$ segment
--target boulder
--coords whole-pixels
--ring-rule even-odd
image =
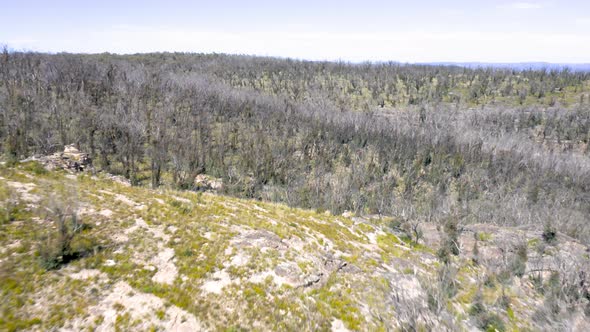
[[[60,156],[62,160],[67,162],[68,168],[77,170],[78,171],[82,171],[89,166],[92,166],[92,161],[89,154],[81,152],[73,145],[68,145],[64,147],[64,151]]]
[[[196,176],[194,183],[196,188],[202,190],[211,190],[218,191],[223,189],[223,182],[221,178],[217,178],[204,174],[200,174]]]
[[[37,161],[44,165],[43,166],[49,170],[62,169],[72,172],[81,172],[86,170],[92,168],[92,160],[89,154],[80,151],[73,145],[66,145],[63,152],[58,152],[50,155],[39,157],[34,157],[23,160],[24,161]]]

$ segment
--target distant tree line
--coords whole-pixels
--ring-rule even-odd
[[[153,54],[128,56],[19,53],[4,52],[0,59],[0,147],[6,160],[16,161],[31,155],[53,153],[72,143],[91,153],[99,169],[126,176],[133,184],[193,189],[195,176],[203,173],[223,178],[225,193],[237,196],[281,202],[291,205],[340,213],[346,210],[423,221],[446,222],[450,217],[459,223],[488,222],[505,225],[535,225],[554,224],[575,237],[587,239],[590,234],[590,164],[588,143],[590,139],[590,105],[583,99],[590,77],[585,73],[562,71],[519,71],[391,64],[367,64],[323,63],[240,56],[180,54]],[[546,98],[557,99],[549,106]]]

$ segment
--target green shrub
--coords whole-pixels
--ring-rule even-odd
[[[15,221],[19,211],[17,206],[13,204],[8,203],[6,207],[0,207],[0,225],[9,223],[10,222]]]
[[[486,275],[484,282],[484,286],[492,289],[496,287],[496,282],[497,280],[495,275],[493,274],[489,274],[491,275]]]
[[[471,306],[469,310],[469,314],[474,317],[478,317],[484,314],[485,314],[486,310],[481,298],[481,293],[478,293],[474,299],[474,301]]]
[[[501,332],[506,330],[505,324],[501,317],[496,314],[487,312],[484,316],[480,317],[480,322],[479,326],[487,331],[492,332],[499,331]]]
[[[59,208],[55,208],[50,210],[53,214],[52,218],[57,228],[55,231],[51,231],[46,236],[42,237],[38,247],[38,255],[42,267],[48,270],[56,269],[72,260],[91,253],[97,246],[91,238],[85,237],[80,235],[81,231],[88,227],[78,221],[76,213],[67,213]]]
[[[21,219],[24,219],[28,213],[24,208],[23,204],[19,204],[18,195],[10,187],[0,186],[0,225],[9,223],[10,222]]]
[[[486,331],[505,331],[506,328],[503,320],[496,314],[489,312],[485,306],[483,302],[483,295],[479,291],[474,298],[474,300],[470,308],[469,313],[474,319],[478,327]]]
[[[25,171],[30,172],[36,175],[43,175],[48,173],[47,169],[44,168],[43,165],[38,162],[34,161],[31,161],[23,163],[20,164],[20,168]]]

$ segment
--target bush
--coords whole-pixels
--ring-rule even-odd
[[[511,263],[510,268],[513,272],[515,276],[521,277],[525,274],[526,270],[526,265],[528,260],[528,256],[527,245],[526,243],[518,245],[515,249],[515,254],[513,258]]]
[[[6,207],[0,207],[0,225],[9,223],[17,219],[16,217],[19,213],[19,209],[17,205],[8,203]]]
[[[437,256],[441,262],[445,264],[449,264],[450,262],[451,255],[459,255],[459,251],[458,238],[460,233],[456,219],[452,218],[446,222],[444,226],[444,230],[446,237],[441,247],[437,252]]]
[[[403,237],[409,241],[410,243],[415,245],[418,244],[423,237],[424,236],[423,232],[420,227],[420,222],[416,220],[411,221],[407,220],[402,221],[396,220],[392,220],[389,224],[390,229],[395,232],[399,232],[403,233]]]
[[[497,314],[491,313],[488,312],[481,317],[480,318],[479,324],[480,328],[484,329],[487,331],[499,331],[501,332],[506,330],[505,324],[503,320]]]
[[[478,265],[479,263],[479,250],[477,238],[474,243],[474,244],[472,252],[472,260],[473,264]]]
[[[451,260],[450,251],[447,246],[443,244],[443,245],[437,252],[437,256],[440,261],[444,264],[447,265],[449,264]]]
[[[38,175],[43,175],[48,173],[48,172],[43,166],[43,165],[38,162],[34,161],[28,161],[30,162],[25,162],[20,164],[20,168],[24,170],[32,173]]]
[[[556,242],[557,238],[557,231],[554,226],[550,223],[546,223],[543,230],[542,234],[542,238],[545,242],[549,244],[553,244]]]
[[[72,260],[80,257],[88,253],[93,250],[95,246],[94,241],[83,237],[79,235],[81,231],[87,227],[87,226],[79,222],[76,213],[67,213],[59,208],[55,208],[51,211],[53,215],[52,218],[56,226],[57,230],[51,232],[41,239],[38,249],[38,254],[42,267],[48,270],[56,269]]]
[[[427,303],[430,310],[438,315],[446,308],[448,300],[456,295],[458,287],[458,284],[456,280],[457,270],[449,265],[443,265],[438,271],[436,278],[428,278],[420,279],[420,283],[425,290],[427,295]]]
[[[497,300],[497,305],[502,308],[508,311],[511,309],[511,300],[509,296],[507,294],[506,296],[505,290],[506,289],[502,288],[502,294]]]
[[[486,309],[481,299],[481,295],[482,294],[478,293],[475,298],[469,310],[469,314],[474,317],[478,317],[486,313]]]
[[[22,217],[23,209],[18,203],[18,197],[14,191],[7,187],[6,188],[0,187],[0,203],[4,206],[0,206],[0,225],[8,223],[16,220],[20,217]]]
[[[451,254],[455,255],[459,255],[459,249],[458,240],[460,233],[459,229],[458,222],[455,218],[451,218],[445,223],[444,230],[447,238],[444,245],[445,245]]]
[[[484,280],[484,286],[492,289],[496,287],[496,282],[497,280],[495,275],[493,274],[489,274],[488,276],[487,274]]]
[[[469,313],[474,319],[478,327],[486,331],[505,331],[505,325],[503,320],[496,314],[488,312],[483,302],[483,297],[481,293],[482,292],[478,292],[475,297],[471,307]]]
[[[448,298],[451,298],[456,295],[458,289],[457,274],[457,269],[449,265],[445,265],[439,269],[438,274],[439,288],[445,293]]]

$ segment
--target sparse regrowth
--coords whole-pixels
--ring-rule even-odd
[[[124,55],[15,53],[6,49],[0,55],[0,331],[40,330],[153,331],[488,331],[589,330],[590,322],[590,111],[590,72],[486,69],[382,63],[350,64],[241,56],[169,53]]]
[[[548,300],[538,305],[535,287],[524,282],[534,271],[529,271],[525,241],[514,248],[511,278],[521,278],[521,291],[517,302],[515,294],[497,286],[495,250],[515,231],[496,229],[493,238],[478,242],[478,265],[473,264],[471,253],[461,251],[441,264],[433,253],[437,250],[427,223],[424,246],[402,241],[383,220],[357,217],[352,219],[272,204],[201,193],[129,187],[110,180],[105,176],[78,175],[73,177],[59,170],[35,175],[29,168],[18,166],[0,169],[0,184],[3,188],[27,185],[30,189],[5,197],[24,207],[19,217],[1,224],[0,280],[2,296],[0,328],[4,330],[96,327],[111,329],[171,329],[183,326],[197,330],[243,329],[288,330],[303,326],[304,330],[329,329],[338,326],[352,330],[366,330],[445,327],[453,329],[465,324],[463,312],[469,312],[476,327],[498,330],[536,326],[532,317],[540,310],[551,310],[553,303],[568,303],[576,308],[585,294],[583,289],[560,291],[555,287],[567,275],[555,274],[541,285]],[[446,228],[437,232],[441,240],[454,233],[454,243],[463,248],[474,240],[473,233]],[[476,282],[485,275],[485,285],[475,296]],[[534,240],[536,235],[519,231],[522,237]],[[552,312],[553,320],[564,313]],[[71,193],[66,200],[60,193]]]

